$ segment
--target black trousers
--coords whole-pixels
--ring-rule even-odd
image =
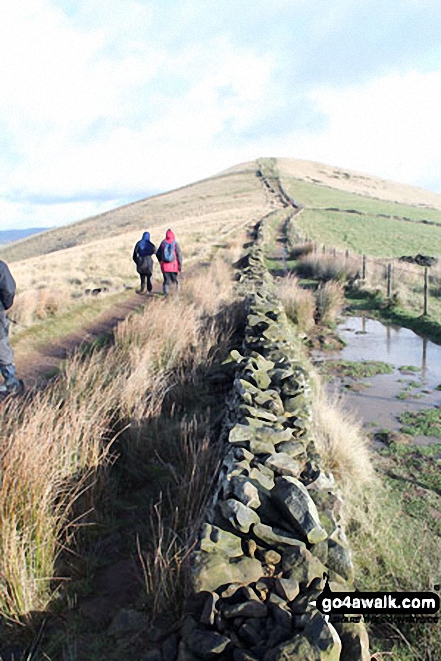
[[[147,291],[150,292],[152,291],[152,285],[151,280],[152,274],[150,273],[140,273],[141,286],[141,290],[145,289],[147,284]]]
[[[177,291],[178,287],[178,273],[176,272],[163,272],[163,294],[168,295],[170,291],[170,284],[175,284],[176,288]]]

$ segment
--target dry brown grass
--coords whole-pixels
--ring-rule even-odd
[[[338,318],[341,314],[345,303],[344,287],[340,282],[328,281],[315,292],[318,314],[320,323],[326,326],[331,326],[335,325]]]
[[[345,494],[350,494],[371,485],[376,481],[371,454],[369,450],[367,440],[361,429],[360,423],[349,413],[344,410],[337,398],[331,398],[325,392],[317,379],[312,404],[313,436],[322,458],[325,471],[330,471],[343,487]]]
[[[369,196],[383,200],[399,202],[405,204],[426,205],[441,209],[441,199],[440,195],[424,189],[382,179],[371,175],[320,163],[309,161],[286,158],[277,158],[277,165],[282,181],[284,177],[294,178],[314,182],[344,191]]]
[[[290,275],[277,281],[277,290],[288,318],[296,324],[300,332],[308,333],[315,325],[315,319],[316,303],[314,295],[312,291],[303,289],[298,285],[298,277]]]
[[[42,393],[31,395],[28,403],[18,400],[3,407],[0,446],[1,471],[0,510],[2,525],[0,531],[0,613],[14,619],[25,617],[28,612],[44,610],[52,597],[56,560],[74,527],[70,521],[78,500],[82,496],[82,508],[93,507],[103,483],[99,478],[106,465],[112,445],[112,428],[130,424],[136,431],[127,437],[132,441],[135,460],[142,434],[146,420],[159,415],[166,392],[180,380],[191,381],[202,363],[209,364],[211,348],[220,346],[220,333],[228,335],[228,329],[207,321],[222,301],[231,300],[229,273],[223,272],[223,278],[214,266],[212,275],[206,270],[204,300],[194,300],[189,293],[199,291],[197,284],[184,296],[152,301],[142,314],[134,314],[116,330],[114,345],[94,352],[88,358],[78,354],[67,361],[61,376]],[[212,454],[203,432],[184,422],[174,444],[165,444],[166,450],[177,454],[177,468],[173,473],[180,499],[181,518],[188,513],[189,521],[198,516],[197,494],[203,493],[200,480],[208,479],[212,467],[204,474],[205,458]],[[182,552],[185,558],[186,537]]]
[[[250,222],[266,214],[268,205],[264,188],[254,173],[255,168],[251,167],[240,172],[233,172],[228,175],[218,176],[160,195],[135,202],[100,215],[32,237],[0,249],[1,258],[9,263],[30,259],[68,248],[84,247],[90,243],[97,243],[103,240],[118,243],[118,238],[130,233],[138,238],[143,231],[151,231],[154,242],[168,227],[177,228],[181,234],[192,225],[197,226],[202,237],[215,241],[230,227],[239,225],[243,222]]]
[[[100,467],[105,463],[109,448],[109,433],[114,412],[118,405],[118,387],[122,374],[112,356],[95,356],[80,362],[78,357],[68,364],[63,379],[43,394],[35,395],[27,404],[17,400],[2,409],[0,510],[2,523],[0,538],[0,613],[15,618],[34,610],[44,609],[51,595],[49,579],[54,576],[55,561],[69,533],[69,515],[78,496],[96,480]]]

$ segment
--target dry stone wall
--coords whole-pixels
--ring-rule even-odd
[[[255,230],[255,239],[246,257],[240,261],[239,285],[249,298],[249,309],[243,348],[230,354],[230,366],[235,368],[234,392],[230,398],[224,436],[226,450],[220,475],[211,505],[201,532],[193,563],[194,594],[187,600],[186,611],[174,656],[178,661],[219,660],[232,661],[366,661],[370,658],[367,635],[363,624],[331,624],[312,604],[323,589],[327,575],[333,591],[352,589],[354,570],[340,515],[341,499],[332,476],[324,473],[309,429],[311,392],[308,375],[298,358],[298,353],[286,315],[275,293],[271,277],[264,265],[263,242],[265,224],[262,220]]]

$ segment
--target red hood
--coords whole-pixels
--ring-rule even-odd
[[[168,243],[172,243],[174,240],[175,242],[175,236],[172,230],[168,229],[170,230],[167,230],[165,240]]]

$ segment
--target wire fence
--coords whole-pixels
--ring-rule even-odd
[[[420,311],[424,315],[429,315],[432,302],[437,305],[441,303],[441,265],[437,259],[420,255],[415,257],[397,258],[379,258],[368,255],[353,252],[348,249],[344,250],[318,243],[309,237],[297,237],[295,241],[289,241],[291,248],[291,255],[297,251],[303,255],[302,261],[309,266],[312,273],[316,269],[320,276],[320,271],[325,272],[328,265],[328,271],[345,274],[349,280],[374,290],[378,290],[390,300],[413,308]],[[289,255],[290,248],[286,250]]]

